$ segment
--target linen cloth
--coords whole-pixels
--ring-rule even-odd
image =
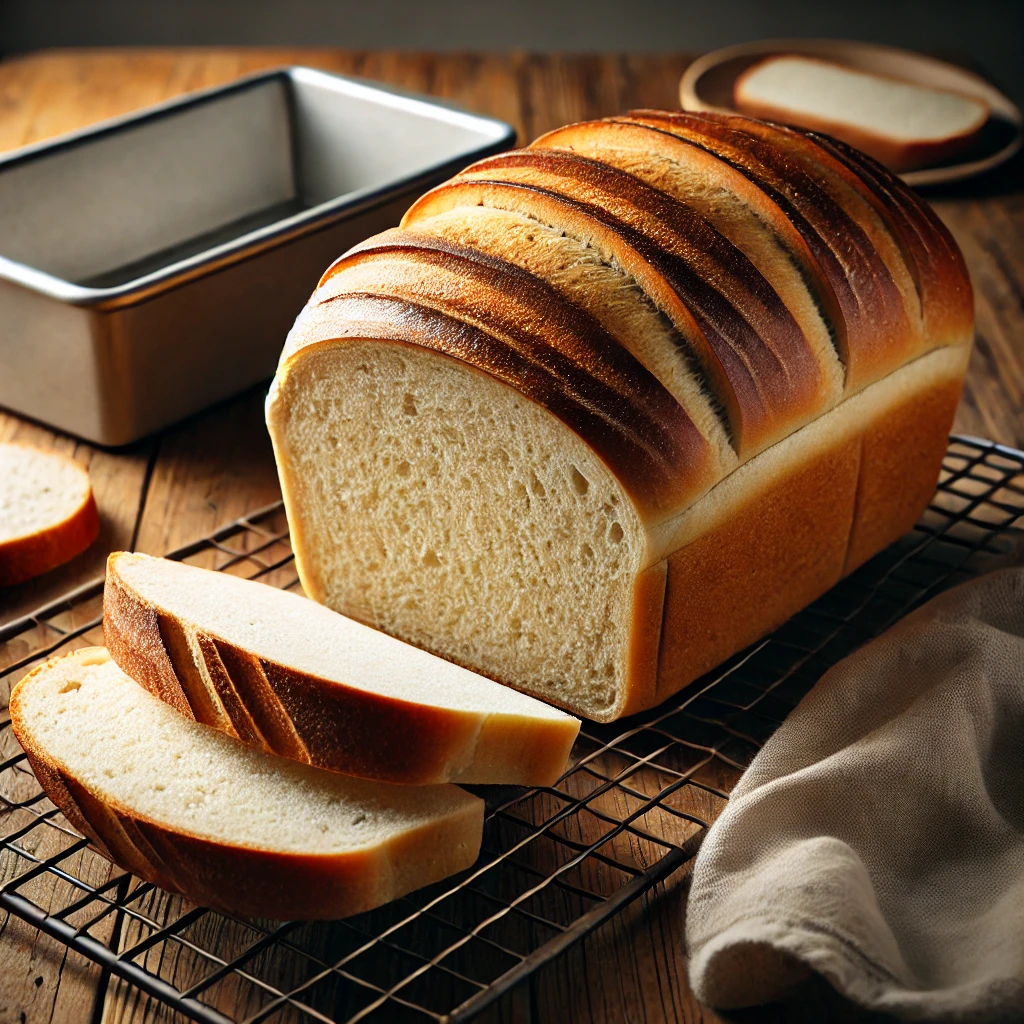
[[[829,670],[758,754],[708,834],[696,860],[687,910],[690,982],[699,1000],[721,1008],[734,1008],[782,999],[814,969],[856,1004],[912,1021],[994,1022],[1024,1019],[1024,568],[993,573],[944,593]]]

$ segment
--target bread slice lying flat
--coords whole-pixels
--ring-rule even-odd
[[[283,919],[329,919],[364,911],[472,865],[478,855],[483,821],[483,801],[453,786],[413,788],[349,778],[258,751],[180,715],[125,676],[103,648],[86,648],[38,667],[16,686],[10,704],[13,729],[45,791],[77,830],[90,837],[109,858],[136,875],[209,906],[239,914]]]
[[[760,61],[739,76],[734,87],[734,101],[738,109],[747,114],[827,132],[873,156],[892,170],[902,172],[940,163],[968,147],[988,118],[989,107],[977,98],[884,77],[815,58],[785,54]]]
[[[85,550],[98,537],[99,521],[88,475],[75,461],[61,454],[14,443],[0,444],[0,586],[15,585],[57,567]]]
[[[551,784],[564,770],[580,721],[546,704],[395,639],[297,595],[264,584],[145,555],[116,553],[109,557],[104,604],[105,640],[120,668],[182,713],[263,749],[347,774],[405,783],[424,784],[450,781],[536,785]]]

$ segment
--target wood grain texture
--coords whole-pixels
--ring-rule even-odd
[[[263,49],[66,51],[34,55],[0,63],[0,149],[12,149],[186,92],[227,82],[252,71],[294,62],[384,81],[442,97],[513,123],[522,142],[568,122],[623,112],[633,107],[673,108],[687,55],[540,56],[525,54],[413,54]],[[262,418],[262,389],[258,389],[126,450],[106,452],[0,411],[0,439],[17,439],[70,453],[89,469],[101,514],[101,537],[89,552],[42,578],[0,594],[0,624],[99,574],[108,551],[127,547],[161,554],[278,497],[277,479]],[[498,1021],[714,1022],[720,1019],[696,1005],[686,986],[683,931],[687,875],[679,873],[513,994],[484,1019]],[[1024,156],[995,174],[931,198],[963,249],[975,286],[978,336],[956,429],[1024,446]],[[101,972],[16,920],[0,917],[0,1024],[88,1024]],[[827,990],[812,984],[789,1006],[749,1012],[729,1019],[765,1022],[874,1020],[836,1003]],[[101,1019],[122,1024],[180,1020],[128,986],[113,982],[106,992]],[[153,892],[143,897],[149,911],[180,915],[179,897]],[[197,969],[181,957],[182,982]],[[694,812],[712,818],[718,809],[710,804]],[[217,936],[230,948],[232,935]]]

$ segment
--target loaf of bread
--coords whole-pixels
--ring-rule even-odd
[[[775,627],[911,527],[933,493],[967,364],[973,317],[971,286],[956,245],[931,209],[880,165],[836,140],[739,117],[635,110],[630,116],[563,127],[522,150],[484,159],[417,201],[397,228],[355,247],[329,268],[289,336],[266,406],[300,575],[307,594],[341,612],[578,714],[604,721],[652,706]]]
[[[72,559],[91,545],[98,535],[100,524],[88,474],[76,461],[55,451],[45,451],[18,443],[2,443],[0,447],[0,586],[15,585],[46,572]]]
[[[131,677],[184,714],[264,750],[351,775],[419,785],[446,782],[552,785],[564,771],[580,721],[547,705],[288,592],[253,581],[145,555],[114,552],[108,560],[104,600],[104,639],[114,660]]]
[[[177,713],[125,675],[102,648],[85,648],[37,667],[16,686],[10,701],[11,724],[43,788],[72,824],[113,861],[142,878],[208,906],[241,915],[288,919],[330,919],[365,911],[474,864],[482,837],[483,801],[454,786],[407,787],[350,778],[259,751]]]
[[[776,55],[755,63],[737,78],[734,88],[734,104],[743,113],[828,133],[864,151],[894,171],[904,172],[945,162],[970,146],[988,119],[989,106],[976,98],[866,72],[817,58],[798,55]]]

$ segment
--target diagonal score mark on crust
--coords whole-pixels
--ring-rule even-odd
[[[236,694],[272,752],[306,763],[312,762],[309,753],[267,676],[267,667],[259,658],[224,641],[211,638]]]
[[[416,232],[446,240],[516,264],[547,283],[598,320],[613,337],[648,369],[680,404],[713,449],[723,469],[735,464],[736,457],[729,438],[727,417],[697,363],[692,351],[669,318],[649,298],[636,279],[614,259],[585,241],[576,238],[527,213],[477,205],[460,207],[416,221]]]
[[[973,295],[964,259],[948,230],[931,206],[871,158],[836,139],[813,132],[801,132],[852,171],[851,180],[856,182],[885,222],[900,248],[914,281],[920,299],[926,346],[934,347],[952,340],[955,344],[969,339],[973,326]]]
[[[831,287],[818,270],[806,243],[774,202],[743,175],[715,155],[671,133],[650,125],[608,119],[581,123],[557,129],[537,139],[529,148],[559,149],[582,154],[615,167],[692,207],[747,256],[794,316],[824,372],[834,402],[841,398],[845,369],[841,360],[845,345],[837,335],[844,325]]]
[[[730,124],[729,119],[703,114],[638,110],[619,120],[662,128],[715,155],[747,177],[773,200],[803,237],[836,296],[846,327],[847,392],[857,390],[901,364],[920,344],[920,331],[909,321],[902,293],[866,231],[828,191],[796,162],[765,141]]]
[[[174,616],[156,612],[156,620],[160,638],[167,656],[193,717],[201,723],[224,729],[231,717],[223,705],[209,677],[205,675],[203,659],[196,646],[195,630],[187,630]]]
[[[632,191],[643,190],[644,202],[661,209],[664,226],[656,230],[652,211],[627,213],[628,203],[612,214],[591,188],[548,172],[541,185],[529,180],[541,173],[532,164],[569,155],[553,151],[529,151],[485,161],[422,198],[406,216],[405,224],[417,225],[420,220],[451,209],[480,205],[529,215],[587,245],[595,245],[633,275],[650,300],[669,317],[696,356],[706,386],[728,413],[730,432],[743,459],[811,419],[829,404],[821,367],[807,345],[797,324],[769,285],[761,279],[783,331],[775,333],[775,345],[786,348],[785,368],[773,347],[766,344],[724,293],[708,283],[696,269],[704,261],[682,237],[691,228],[672,222],[673,211],[683,205],[611,167],[595,165],[629,180]],[[738,262],[749,263],[733,245],[704,222],[704,234],[717,237],[718,248],[727,247]],[[736,281],[734,270],[719,269],[712,276]],[[514,158],[525,166],[502,167]],[[685,215],[693,222],[696,216],[691,210]],[[620,218],[623,212],[636,223]],[[607,202],[619,202],[607,193]]]
[[[240,739],[268,751],[273,751],[273,747],[254,720],[242,698],[234,680],[229,673],[222,659],[216,643],[212,638],[195,629],[196,641],[211,682],[234,729]]]
[[[680,261],[673,269],[685,285],[679,295],[694,311],[709,342],[723,342],[741,353],[750,367],[790,376],[789,360],[800,364],[802,333],[787,307],[744,251],[719,232],[711,222],[687,202],[654,187],[604,159],[592,159],[567,150],[541,148],[539,142],[526,149],[486,159],[465,170],[459,178],[465,180],[517,181],[525,179],[568,200],[583,203],[597,220],[605,213],[606,223],[620,233],[625,224]],[[719,328],[718,320],[728,325],[724,331]]]

